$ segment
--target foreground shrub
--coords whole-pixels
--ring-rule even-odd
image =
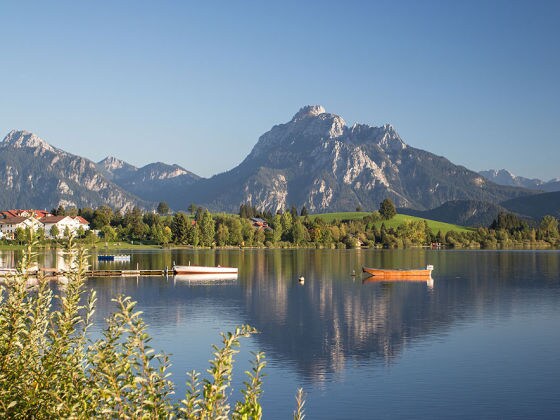
[[[262,418],[262,409],[258,399],[262,393],[262,371],[265,365],[264,353],[256,353],[245,386],[241,391],[243,398],[231,405],[228,400],[231,390],[233,361],[241,338],[252,336],[257,330],[246,325],[222,336],[222,347],[215,346],[207,378],[201,380],[200,373],[190,372],[185,398],[178,402],[174,395],[175,385],[170,379],[168,356],[156,352],[150,346],[151,339],[135,303],[128,297],[115,297],[116,312],[106,320],[107,324],[100,339],[93,341],[88,336],[96,301],[95,291],[84,293],[85,272],[87,268],[87,256],[84,250],[73,246],[70,237],[66,247],[66,257],[71,265],[66,277],[68,281],[63,291],[56,297],[45,278],[38,277],[33,288],[29,288],[31,268],[35,260],[32,245],[28,245],[17,273],[5,279],[0,291],[0,418],[187,418],[191,419]],[[302,420],[304,400],[300,389],[296,399],[297,405],[294,417]]]

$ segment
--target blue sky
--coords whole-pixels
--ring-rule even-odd
[[[407,144],[444,156],[471,169],[506,168],[518,175],[543,178],[560,177],[558,154],[560,147],[560,1],[344,1],[286,1],[270,3],[259,1],[225,1],[13,2],[0,0],[0,138],[13,128],[33,131],[55,146],[97,161],[110,154],[138,166],[157,161],[176,163],[200,175],[209,176],[235,167],[250,151],[260,136],[275,124],[286,122],[305,104],[322,104],[328,111],[342,116],[348,123],[393,124]]]

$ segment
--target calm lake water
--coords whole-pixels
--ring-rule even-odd
[[[219,333],[243,324],[255,326],[261,333],[243,341],[234,374],[234,388],[240,389],[252,351],[265,351],[267,363],[262,401],[265,419],[286,419],[292,417],[297,387],[303,387],[306,394],[306,414],[309,419],[420,418],[560,418],[560,252],[553,251],[310,250],[260,250],[132,252],[131,263],[94,263],[97,267],[162,268],[173,264],[230,265],[240,268],[239,280],[211,285],[157,277],[90,279],[87,285],[98,293],[97,332],[113,308],[111,298],[120,293],[136,299],[153,336],[153,347],[171,354],[173,376],[179,398],[184,393],[185,371],[205,372],[213,343],[219,343]],[[424,266],[429,263],[435,265],[434,282],[374,283],[362,281],[361,265],[391,268]],[[5,252],[1,255],[5,264],[18,257]],[[297,281],[302,274],[306,278],[303,285]],[[55,261],[55,256],[47,255],[45,259]]]

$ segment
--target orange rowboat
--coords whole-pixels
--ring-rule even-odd
[[[376,279],[393,280],[408,280],[412,281],[416,280],[421,281],[425,281],[431,279],[431,274],[433,270],[433,265],[429,265],[424,269],[381,269],[365,267],[361,268],[363,272],[368,274]]]

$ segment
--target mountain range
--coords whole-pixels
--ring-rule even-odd
[[[109,180],[113,182],[125,190],[144,200],[153,202],[168,201],[173,197],[166,194],[171,193],[172,195],[176,189],[190,185],[201,179],[199,176],[175,164],[171,165],[159,162],[149,164],[140,168],[136,167],[116,158],[110,156],[96,164],[99,171]]]
[[[275,126],[260,137],[250,153],[236,168],[209,178],[203,178],[177,165],[154,163],[138,168],[114,157],[108,157],[97,163],[53,147],[34,134],[24,131],[11,131],[0,144],[0,185],[4,185],[4,193],[0,198],[0,208],[28,207],[51,208],[59,206],[96,207],[104,203],[122,211],[135,206],[154,208],[159,201],[165,201],[175,210],[185,210],[191,204],[201,205],[215,211],[237,212],[241,204],[250,204],[260,209],[275,212],[294,205],[299,208],[305,205],[310,212],[353,210],[359,207],[365,210],[377,209],[381,201],[389,196],[399,208],[423,212],[442,207],[442,213],[459,215],[461,205],[463,218],[476,207],[481,215],[483,207],[489,214],[499,210],[502,203],[538,194],[524,185],[502,185],[489,179],[490,174],[480,174],[454,164],[445,158],[407,145],[391,124],[376,127],[360,124],[348,126],[340,116],[326,112],[323,107],[316,105],[301,108],[289,121]]]
[[[0,144],[0,183],[3,187],[3,192],[0,196],[0,208],[55,208],[61,205],[67,207],[97,207],[103,205],[108,205],[118,210],[125,211],[136,206],[148,209],[154,208],[159,198],[158,189],[169,189],[196,181],[199,177],[176,165],[155,163],[139,168],[112,157],[108,157],[97,164],[88,159],[68,153],[52,146],[31,132],[14,130],[9,133]]]
[[[539,179],[532,179],[514,175],[509,171],[505,169],[496,170],[491,168],[490,170],[480,171],[479,174],[496,184],[508,186],[514,186],[547,192],[551,192],[560,191],[560,179],[558,178],[552,179],[548,181],[544,181]]]
[[[3,190],[0,196],[0,208],[43,208],[48,209],[59,206],[96,207],[105,204],[123,210],[136,206],[149,207],[151,204],[142,200],[113,183],[100,173],[96,164],[88,159],[68,153],[52,146],[31,132],[13,130],[9,133],[0,144],[0,184]]]

